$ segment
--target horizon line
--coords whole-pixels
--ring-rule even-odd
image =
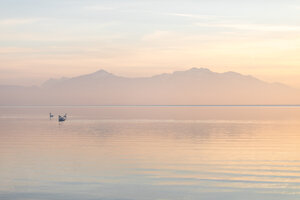
[[[145,104],[147,105],[0,105],[0,107],[300,107],[300,104],[227,104],[217,104],[189,105],[163,105],[165,104],[159,105],[149,105]]]

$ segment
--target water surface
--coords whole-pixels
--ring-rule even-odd
[[[11,200],[79,200],[83,199],[90,200],[189,200],[199,199],[208,200],[296,200],[300,199],[300,107],[294,107],[146,107],[61,107],[0,107],[0,199]],[[68,121],[61,123],[57,123],[57,114],[69,113]],[[49,111],[56,115],[53,120],[49,120],[48,115]]]

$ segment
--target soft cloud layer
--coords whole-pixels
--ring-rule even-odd
[[[116,9],[113,7],[108,7],[100,5],[88,5],[90,6],[85,6],[84,9],[88,11],[103,11]]]
[[[171,16],[176,16],[189,18],[196,19],[216,19],[221,18],[223,17],[211,15],[200,15],[192,14],[176,13],[169,13],[171,14],[167,14]]]
[[[296,31],[300,31],[300,26],[289,26],[281,25],[277,26],[266,24],[265,25],[261,24],[237,24],[231,23],[215,24],[211,24],[197,23],[198,26],[207,27],[214,27],[227,28],[243,30],[260,31],[277,32],[277,31],[281,32],[283,31],[287,32]]]
[[[15,25],[30,24],[38,22],[42,20],[43,19],[35,18],[29,18],[25,19],[19,18],[13,18],[9,19],[9,18],[7,19],[1,19],[0,21],[0,25],[4,26],[7,25],[5,26],[10,25]]]

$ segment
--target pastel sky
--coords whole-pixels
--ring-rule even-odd
[[[92,72],[102,69],[120,75],[133,77],[138,76],[149,76],[161,73],[188,69],[192,67],[206,67],[216,72],[233,71],[253,75],[261,79],[271,82],[282,82],[300,88],[300,0],[198,0],[79,0],[0,0],[0,84],[19,84],[23,85],[40,84],[49,78],[70,77]]]

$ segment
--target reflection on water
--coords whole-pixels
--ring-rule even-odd
[[[300,108],[266,107],[0,107],[0,199],[29,199],[56,200],[103,199],[107,200],[126,199],[140,200],[147,199],[198,199],[211,200],[220,199],[231,200],[238,199],[249,200],[300,199]],[[49,111],[56,114],[69,113],[68,121],[59,124],[56,118],[50,121],[48,117]]]

